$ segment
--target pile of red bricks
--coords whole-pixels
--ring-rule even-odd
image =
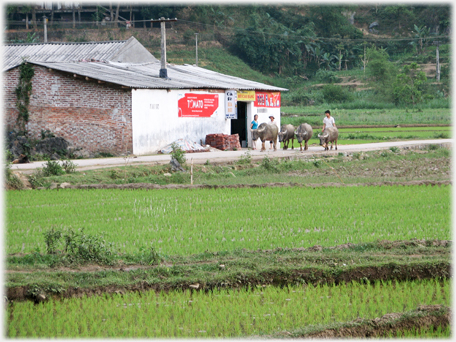
[[[239,135],[237,134],[232,135],[222,134],[207,134],[205,140],[206,144],[211,146],[212,147],[222,150],[235,150],[233,149],[240,150],[241,146],[239,140]]]

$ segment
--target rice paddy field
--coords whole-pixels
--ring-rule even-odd
[[[49,228],[65,230],[83,228],[87,234],[103,233],[106,240],[112,243],[115,250],[122,253],[133,253],[142,247],[153,247],[167,255],[187,255],[209,251],[213,252],[244,248],[250,250],[283,247],[291,248],[310,247],[314,245],[331,246],[344,243],[358,243],[386,239],[390,240],[411,239],[451,239],[450,222],[451,186],[429,187],[379,186],[375,187],[317,188],[267,188],[175,190],[142,190],[128,191],[111,189],[89,190],[84,191],[73,189],[49,193],[45,191],[27,192],[7,192],[7,254],[28,253],[38,250],[45,251],[45,245],[41,235]]]
[[[323,331],[337,331],[342,327],[353,329],[371,329],[371,320],[389,316],[377,335],[385,337],[450,337],[451,329],[437,319],[449,314],[441,310],[451,305],[451,279],[439,270],[448,268],[449,245],[438,242],[451,239],[450,203],[452,186],[391,186],[357,187],[256,187],[232,189],[203,189],[119,190],[115,189],[42,191],[9,191],[6,195],[6,252],[9,256],[6,286],[9,294],[22,292],[27,300],[10,303],[6,310],[6,336],[24,338],[113,338],[135,337],[150,338],[183,338],[297,337]],[[103,247],[115,255],[113,267],[58,264],[46,266],[44,233],[50,230],[65,232],[70,230],[103,236]],[[156,251],[161,261],[133,267],[119,263],[148,249]],[[135,290],[130,292],[125,284],[117,288],[106,280],[125,275],[130,277]],[[422,306],[439,308],[430,316],[417,309]],[[381,242],[383,249],[376,248],[379,241],[401,241],[411,241],[393,246],[390,242]],[[64,248],[59,244],[53,257],[55,262]],[[403,322],[429,322],[409,326]],[[332,248],[339,245],[345,246],[341,252]],[[256,269],[261,267],[263,272],[253,276]],[[394,331],[387,327],[402,326]],[[167,290],[159,290],[166,282]],[[206,279],[199,275],[204,270]]]
[[[284,288],[270,287],[259,289],[235,290],[216,290],[205,293],[188,290],[156,293],[131,293],[115,297],[100,296],[68,299],[37,307],[31,302],[20,303],[7,310],[7,314],[10,318],[8,325],[10,337],[33,338],[48,336],[59,338],[77,337],[86,338],[223,338],[237,338],[247,336],[271,336],[286,331],[292,331],[298,327],[308,327],[315,324],[328,325],[356,319],[362,317],[366,319],[379,317],[392,312],[410,311],[423,303],[431,302],[450,306],[450,281],[427,280],[407,283],[378,282],[371,284],[363,284],[351,283],[338,286],[322,285],[304,287],[300,286],[289,286]],[[440,335],[449,334],[448,329],[437,328]]]
[[[331,116],[334,116],[337,126],[368,125],[390,125],[394,126],[407,124],[411,125],[424,124],[428,125],[437,124],[446,124],[451,125],[452,119],[452,112],[450,107],[446,108],[421,108],[412,109],[391,107],[386,109],[375,108],[367,109],[348,109],[333,107],[331,108],[319,106],[299,106],[291,107],[281,107],[282,112],[286,114],[281,120],[281,124],[290,123],[296,126],[303,122],[307,122],[313,126],[321,127],[324,116],[324,110],[331,109]]]

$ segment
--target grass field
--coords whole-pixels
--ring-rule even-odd
[[[286,114],[281,119],[281,124],[292,124],[296,126],[304,122],[310,123],[313,127],[322,127],[322,123],[325,110],[330,109],[335,121],[338,126],[363,125],[387,125],[422,124],[446,124],[450,125],[452,122],[452,117],[451,108],[444,108],[404,109],[399,108],[383,109],[345,109],[331,108],[320,106],[303,106],[301,107],[296,106],[292,107],[281,107],[282,112]]]
[[[399,187],[304,188],[272,188],[178,190],[135,190],[131,191],[115,190],[70,190],[55,192],[8,192],[6,211],[7,235],[6,253],[30,253],[37,249],[44,251],[43,235],[49,228],[83,230],[89,234],[103,234],[106,240],[113,243],[114,251],[130,254],[137,253],[140,249],[153,247],[165,255],[186,255],[208,251],[230,251],[242,248],[250,250],[281,247],[286,248],[308,247],[315,245],[330,246],[348,242],[353,243],[369,242],[381,239],[450,239],[450,201],[451,187]]]
[[[347,145],[393,141],[416,140],[439,139],[447,139],[452,137],[452,127],[431,126],[429,127],[395,127],[373,128],[368,127],[364,128],[352,127],[354,128],[338,128],[339,132],[338,145]],[[310,145],[314,144],[319,145],[319,139],[317,135],[321,133],[321,129],[314,128],[312,137],[308,143]],[[295,138],[292,147],[299,148],[299,144]],[[280,143],[280,147],[283,148],[283,143]],[[291,141],[288,148],[291,148]]]

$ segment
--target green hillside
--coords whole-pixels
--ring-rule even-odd
[[[120,40],[135,36],[155,57],[160,58],[160,28],[151,26],[150,18],[179,18],[167,27],[167,61],[176,64],[196,64],[196,34],[198,34],[198,66],[219,72],[290,89],[282,95],[282,105],[289,112],[305,112],[304,107],[391,110],[395,108],[436,109],[450,110],[450,19],[451,7],[443,4],[365,5],[293,5],[273,6],[268,4],[248,5],[220,5],[210,4],[193,6],[185,5],[160,6],[145,3],[129,6],[136,13],[131,28],[126,29],[122,21],[100,25],[98,12],[86,14],[86,21],[75,23],[53,20],[48,27],[49,41],[70,41],[74,42]],[[12,29],[20,26],[30,6],[7,5],[5,40],[13,43],[42,41],[42,28]],[[440,80],[436,80],[436,41],[439,49]]]

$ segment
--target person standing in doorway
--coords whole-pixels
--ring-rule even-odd
[[[272,116],[269,116],[270,122],[267,124],[272,124],[277,126],[278,130],[279,128],[277,124],[278,123],[273,120],[275,120],[274,116],[270,115]],[[270,141],[270,149],[274,148],[273,147],[273,141]]]
[[[256,114],[254,115],[254,119],[251,123],[250,129],[253,130],[253,129],[257,129],[258,127],[258,115]],[[256,148],[256,140],[255,142],[252,138],[252,147],[254,151]]]
[[[326,110],[325,112],[325,116],[326,116],[323,120],[323,127],[322,132],[326,129],[324,128],[335,127],[336,127],[335,121],[333,117],[331,116],[330,111],[331,110]]]

